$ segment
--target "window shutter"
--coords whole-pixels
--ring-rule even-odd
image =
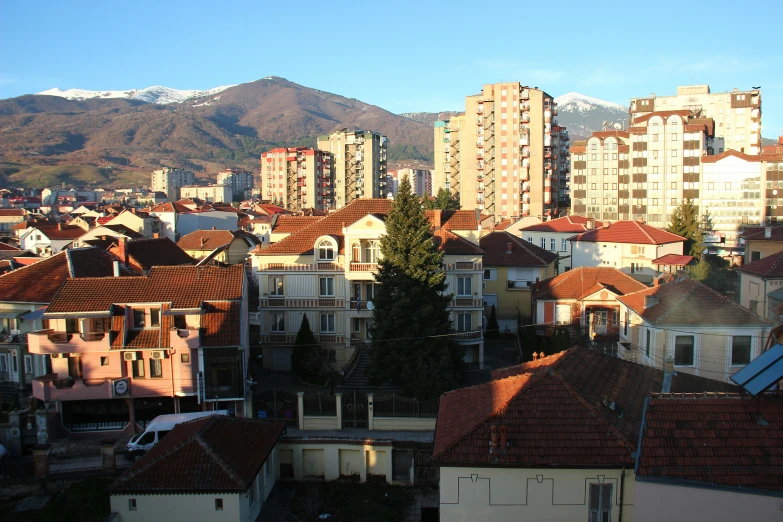
[[[550,325],[554,323],[555,315],[555,302],[544,302],[544,322],[546,325]]]
[[[589,518],[589,522],[600,522],[599,514],[600,510],[600,498],[601,488],[599,484],[590,484],[590,493],[589,510],[590,514]]]

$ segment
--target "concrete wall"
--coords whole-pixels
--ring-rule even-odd
[[[188,494],[174,495],[114,495],[110,496],[112,512],[119,513],[121,522],[188,522],[195,520],[202,522],[219,522],[251,520],[247,515],[250,511],[249,506],[249,498],[239,494],[216,493],[201,495]],[[219,498],[223,499],[223,510],[215,510],[215,500]],[[136,510],[132,512],[129,508],[129,499],[136,499]],[[245,518],[241,516],[244,512]]]
[[[636,503],[633,509],[635,522],[689,522],[699,520],[714,522],[734,522],[742,520],[751,520],[764,521],[783,520],[783,511],[779,508],[783,501],[781,497],[757,495],[716,489],[666,485],[637,480],[635,484]]]
[[[620,522],[620,492],[622,496],[622,522],[634,521],[634,478],[632,470],[626,470],[622,488],[620,488],[622,469],[523,469],[468,467],[440,467],[440,520],[444,522],[455,521],[490,520],[494,522],[527,520],[544,521],[589,521],[589,484],[612,484],[611,522]],[[698,517],[691,520],[702,520]]]
[[[385,475],[387,483],[392,481],[392,447],[388,445],[379,445],[355,443],[348,440],[344,442],[324,440],[305,439],[278,443],[280,464],[293,464],[295,480],[303,480],[309,477],[321,477],[326,480],[337,480],[341,475],[358,474],[362,483],[367,479],[367,475]]]
[[[417,431],[435,431],[436,418],[385,418],[373,417],[373,430],[379,430],[392,431],[396,430]]]
[[[303,429],[308,430],[336,430],[340,429],[339,423],[337,417],[306,416],[303,416]]]

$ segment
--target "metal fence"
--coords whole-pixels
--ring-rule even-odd
[[[296,426],[298,419],[298,399],[296,394],[279,390],[268,390],[254,393],[254,402],[255,414],[259,418],[284,422],[292,426]]]
[[[64,456],[57,456],[49,455],[49,474],[52,475],[74,473],[78,473],[90,471],[103,471],[103,466],[101,454],[96,455]]]
[[[402,397],[394,393],[384,396],[374,397],[373,412],[374,417],[397,418],[437,418],[439,400],[437,399],[422,401],[410,398]]]
[[[337,416],[336,405],[336,397],[319,393],[313,396],[303,396],[303,414],[306,416],[316,416],[335,417]]]
[[[133,465],[134,461],[130,459],[123,453],[115,453],[115,465],[117,469],[124,469],[129,467]]]

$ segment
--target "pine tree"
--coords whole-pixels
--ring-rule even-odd
[[[487,325],[487,329],[485,335],[486,338],[495,338],[499,337],[500,332],[499,325],[496,315],[496,308],[494,304],[492,305]]]
[[[314,368],[314,362],[318,357],[319,349],[314,335],[310,327],[308,316],[304,314],[300,328],[297,334],[291,357],[292,361],[292,369],[295,374],[302,379],[307,380],[312,379],[319,369]]]
[[[425,198],[424,203],[424,208],[428,210],[435,210],[439,209],[444,210],[456,210],[460,208],[458,200],[451,197],[449,191],[444,188],[440,188],[434,199]]]
[[[668,231],[686,238],[683,250],[696,258],[701,259],[704,249],[703,234],[699,220],[698,208],[694,205],[690,199],[686,199],[673,211],[670,224]]]
[[[386,220],[386,234],[380,238],[381,261],[375,278],[379,285],[373,302],[372,353],[368,376],[371,383],[391,382],[401,386],[403,394],[421,399],[435,398],[441,393],[459,385],[462,372],[463,351],[451,341],[452,325],[447,308],[452,298],[446,291],[446,279],[442,254],[435,249],[431,226],[417,197],[411,193],[410,182],[404,177]]]

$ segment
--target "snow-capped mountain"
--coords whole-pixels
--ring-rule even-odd
[[[571,92],[555,98],[557,105],[559,124],[566,127],[572,139],[579,139],[589,137],[594,131],[601,130],[604,121],[608,122],[617,123],[627,129],[628,117],[628,107],[615,103],[591,97],[575,92]]]
[[[181,90],[160,86],[153,86],[142,89],[107,91],[94,91],[79,89],[73,89],[63,90],[56,87],[36,94],[40,95],[56,96],[72,100],[121,98],[142,101],[148,103],[166,104],[183,103],[191,100],[215,95],[224,91],[234,85],[227,85],[205,90]]]

